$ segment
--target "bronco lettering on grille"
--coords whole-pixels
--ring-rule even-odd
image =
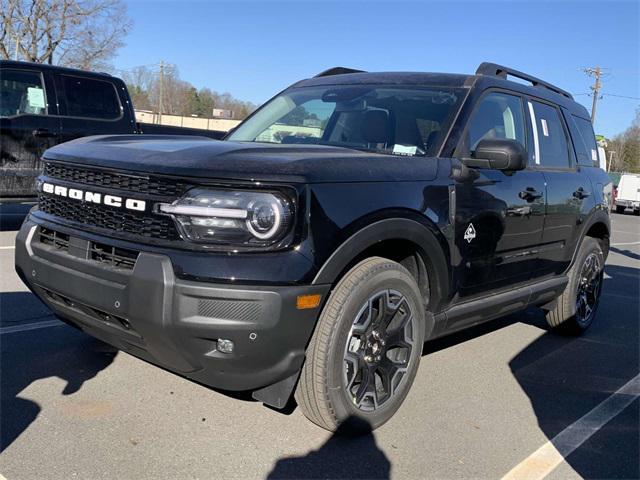
[[[146,202],[142,200],[128,198],[124,199],[122,197],[113,195],[103,195],[100,193],[71,188],[59,185],[55,185],[44,181],[40,186],[41,191],[47,193],[80,201],[105,205],[115,207],[123,207],[130,210],[146,212]]]

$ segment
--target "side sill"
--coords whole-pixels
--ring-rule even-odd
[[[450,307],[436,316],[436,327],[431,338],[435,338],[444,335],[522,310],[533,305],[538,306],[547,304],[559,296],[564,290],[568,282],[568,276],[560,276],[554,278],[501,293],[459,304]]]

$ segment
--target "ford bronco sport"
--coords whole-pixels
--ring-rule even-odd
[[[592,324],[598,304],[609,243],[611,182],[594,161],[596,145],[587,110],[562,89],[507,67],[484,63],[474,75],[419,73],[370,73],[338,67],[293,85],[267,102],[223,141],[200,138],[131,135],[89,137],[58,145],[44,153],[44,174],[38,179],[39,202],[21,228],[16,245],[16,269],[23,280],[62,320],[127,352],[196,381],[225,390],[250,391],[255,399],[282,409],[293,395],[304,413],[315,424],[332,431],[350,418],[375,428],[388,420],[401,405],[416,375],[425,341],[531,306],[543,307],[550,325],[580,334]]]

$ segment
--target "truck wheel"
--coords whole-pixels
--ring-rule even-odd
[[[616,206],[616,213],[620,214],[624,214],[625,210],[625,207],[623,206]]]
[[[604,255],[600,244],[595,238],[585,237],[580,248],[576,261],[568,273],[569,281],[562,295],[558,298],[555,308],[546,313],[546,318],[550,326],[555,327],[571,334],[579,334],[585,331],[591,324],[595,316],[601,294],[604,268]]]
[[[365,433],[385,423],[399,408],[411,387],[418,368],[425,336],[425,311],[419,288],[410,273],[398,263],[378,257],[372,257],[353,267],[337,284],[322,312],[307,351],[307,356],[295,394],[297,402],[305,416],[320,427],[334,432],[340,426],[340,432],[351,434]]]

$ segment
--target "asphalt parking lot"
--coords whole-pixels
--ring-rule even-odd
[[[59,324],[17,278],[13,269],[13,231],[0,232],[1,475],[9,479],[56,478],[500,478],[519,465],[535,479],[538,466],[531,455],[550,441],[554,446],[572,424],[604,402],[639,373],[640,218],[613,214],[612,248],[606,267],[604,292],[596,322],[582,338],[565,337],[548,330],[540,311],[533,309],[426,345],[416,380],[407,400],[393,419],[371,435],[354,440],[335,437],[308,422],[297,409],[287,416],[244,398],[233,398],[183,379],[112,348],[68,326]],[[548,478],[640,478],[639,390],[636,382],[635,393],[622,396],[626,405],[599,429],[591,423],[588,438],[551,471]]]

